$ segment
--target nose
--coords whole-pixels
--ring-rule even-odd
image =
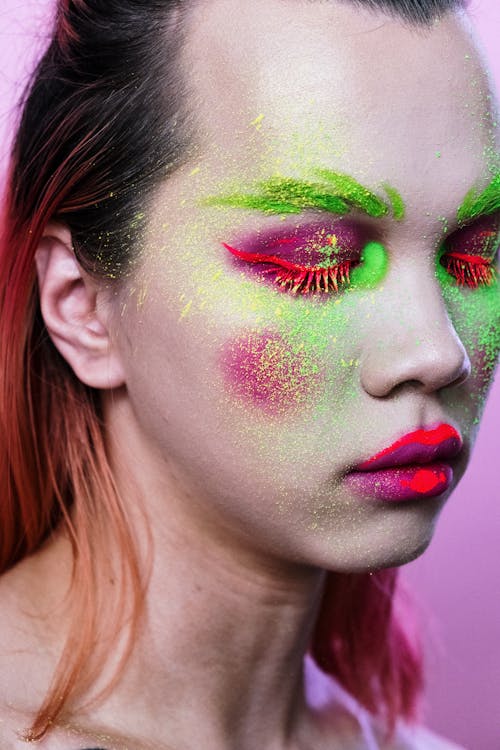
[[[471,375],[471,364],[468,354],[453,325],[443,299],[437,279],[433,275],[424,286],[413,279],[393,286],[389,283],[381,293],[389,295],[384,301],[383,309],[377,317],[375,327],[370,332],[360,363],[361,385],[367,393],[376,397],[386,397],[395,389],[405,384],[417,385],[423,393],[430,393],[461,384]]]

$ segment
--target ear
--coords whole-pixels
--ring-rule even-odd
[[[91,387],[102,389],[122,387],[125,381],[119,353],[111,338],[108,326],[109,310],[102,302],[98,284],[80,267],[73,252],[70,229],[61,224],[49,223],[35,254],[42,316],[53,343],[81,381]]]

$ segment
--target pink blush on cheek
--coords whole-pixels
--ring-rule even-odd
[[[324,378],[319,366],[302,348],[294,348],[278,334],[271,332],[249,332],[229,340],[223,347],[220,361],[223,378],[230,388],[231,392],[244,402],[252,405],[272,416],[282,416],[296,411],[312,402]]]

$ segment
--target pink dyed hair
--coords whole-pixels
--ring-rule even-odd
[[[0,246],[0,421],[3,438],[0,447],[0,573],[39,549],[57,528],[64,527],[71,541],[74,559],[71,596],[71,627],[57,670],[26,738],[41,739],[66,707],[97,679],[109,638],[117,638],[126,620],[131,630],[111,691],[131,651],[141,619],[146,583],[141,576],[137,544],[110,469],[99,393],[82,384],[49,340],[39,308],[34,256],[45,226],[54,217],[71,227],[78,259],[88,271],[104,277],[122,276],[131,268],[134,246],[142,228],[140,224],[131,238],[128,218],[151,191],[186,158],[185,146],[188,117],[182,117],[182,82],[177,79],[175,62],[178,52],[179,2],[154,4],[133,0],[108,0],[105,13],[94,0],[60,0],[52,43],[36,70],[25,103],[13,151],[2,218]],[[338,680],[369,711],[382,717],[391,733],[399,717],[416,720],[423,683],[422,656],[411,619],[403,608],[405,593],[398,588],[396,569],[372,573],[348,574],[330,572],[310,651],[320,667]],[[119,550],[122,567],[117,576],[116,602],[103,602],[103,580],[113,575],[106,552],[113,546]],[[164,30],[165,50],[158,43],[158,27]],[[437,9],[458,4],[434,2]]]

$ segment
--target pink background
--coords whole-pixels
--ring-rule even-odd
[[[467,475],[443,512],[431,547],[421,558],[405,568],[404,573],[422,602],[425,627],[428,632],[429,673],[427,721],[429,726],[473,750],[500,750],[500,483],[496,468],[499,454],[500,375],[493,389],[480,432],[475,452]],[[0,21],[0,162],[6,155],[13,122],[13,103],[36,55],[44,48],[48,14],[53,5],[52,0],[1,0]],[[500,5],[497,0],[471,0],[470,13],[478,29],[496,81],[500,84]]]

